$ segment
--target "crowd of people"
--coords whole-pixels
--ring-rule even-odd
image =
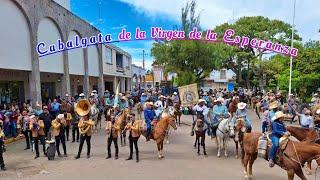
[[[107,155],[107,159],[111,158],[111,145],[114,144],[115,148],[115,159],[118,159],[119,152],[118,141],[118,136],[120,133],[120,129],[119,125],[115,123],[117,117],[127,109],[131,110],[137,104],[143,104],[144,119],[146,126],[146,138],[149,142],[152,129],[152,121],[157,121],[165,108],[177,106],[181,104],[178,92],[174,92],[170,95],[165,96],[159,88],[143,90],[134,89],[132,92],[127,92],[116,94],[106,91],[100,97],[95,89],[87,99],[89,110],[76,106],[86,99],[83,93],[71,98],[67,93],[63,98],[58,97],[44,104],[36,103],[34,109],[29,102],[0,105],[0,126],[2,131],[0,131],[0,138],[5,139],[20,136],[25,137],[25,150],[32,149],[32,145],[36,154],[35,159],[39,157],[39,144],[42,144],[43,154],[47,156],[45,141],[54,137],[57,155],[61,158],[60,145],[62,145],[63,155],[68,157],[66,143],[70,138],[70,128],[72,131],[72,142],[79,142],[79,149],[75,159],[79,159],[85,141],[87,145],[87,158],[90,158],[91,144],[91,137],[93,132],[93,128],[102,117],[104,111],[107,122],[106,129],[108,136]],[[203,119],[208,126],[208,135],[214,137],[217,126],[222,118],[231,118],[233,123],[239,118],[243,118],[247,132],[251,132],[251,121],[248,117],[248,108],[251,107],[256,110],[257,115],[261,120],[261,131],[264,133],[271,129],[273,136],[272,141],[274,146],[270,152],[270,166],[272,166],[280,135],[286,133],[282,120],[286,118],[293,122],[298,115],[300,127],[309,128],[313,128],[318,126],[320,111],[318,94],[314,93],[311,104],[300,103],[291,93],[286,101],[285,97],[279,92],[274,92],[270,91],[266,93],[256,91],[252,91],[240,88],[232,92],[222,89],[206,91],[201,90],[198,92],[200,96],[198,103],[180,109],[186,109],[191,114],[195,114],[197,118]],[[133,156],[133,146],[135,146],[136,154],[136,161],[139,162],[139,158],[138,141],[141,134],[139,127],[135,120],[137,115],[131,112],[127,117],[125,130],[129,132],[130,155],[127,160],[131,160]],[[5,169],[2,155],[4,148],[0,148],[0,164],[1,169]],[[191,134],[193,135],[195,123],[194,119]],[[0,147],[3,147],[3,140],[0,140]],[[264,114],[260,118],[260,111]],[[318,107],[315,110],[310,107]],[[113,113],[109,113],[111,109]]]

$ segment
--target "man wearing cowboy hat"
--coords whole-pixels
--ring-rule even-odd
[[[205,104],[206,101],[203,99],[199,99],[198,103],[191,109],[195,112],[196,112],[197,116],[198,119],[198,117],[202,117],[204,118],[204,122],[208,125],[209,128],[210,123],[208,121],[208,117],[209,109]],[[192,124],[191,134],[193,137],[194,132],[194,128],[196,121],[194,120]],[[209,130],[208,133],[210,134]]]
[[[61,157],[60,148],[59,150],[60,145],[60,141],[61,142],[63,149],[65,158],[66,156],[67,158],[66,144],[65,129],[66,125],[66,121],[64,117],[64,114],[59,114],[55,120],[53,120],[51,124],[52,126],[53,131],[52,134],[55,138],[56,146],[56,150],[58,154],[59,157]]]
[[[319,96],[318,98],[318,93],[315,93],[312,98],[311,101],[312,106],[314,106],[320,103]]]
[[[234,125],[238,117],[239,118],[243,118],[245,121],[246,126],[246,130],[247,132],[251,132],[252,128],[250,120],[248,119],[246,105],[247,107],[247,104],[243,102],[240,102],[239,104],[238,102],[237,109],[234,116],[232,120],[232,121]]]
[[[165,99],[164,101],[165,97],[162,95],[160,95],[158,99],[155,103],[155,105],[157,105],[160,110],[163,110],[165,106]]]
[[[120,101],[118,103],[119,110],[122,111],[127,108],[129,107],[129,106],[126,96],[121,96]]]
[[[146,106],[147,106],[145,110],[144,111],[145,122],[147,126],[147,133],[146,137],[147,141],[150,141],[150,136],[152,132],[151,132],[152,130],[151,123],[153,120],[157,120],[157,117],[154,110],[153,109],[153,103],[151,102],[146,102]]]
[[[227,116],[228,114],[228,110],[226,106],[222,104],[224,102],[224,98],[220,97],[218,99],[214,101],[216,103],[213,108],[212,115],[212,120],[215,122],[219,121],[219,119]]]
[[[279,139],[284,135],[290,135],[290,133],[286,131],[285,125],[284,125],[283,121],[285,117],[285,115],[282,111],[278,111],[277,113],[276,111],[274,118],[273,116],[272,129],[272,134],[271,136],[272,146],[269,152],[269,166],[272,167],[274,166],[274,162],[276,157],[276,153],[279,147]]]
[[[300,114],[300,113],[296,111],[296,113],[299,117],[300,115],[300,126],[304,128],[313,128],[314,126],[314,121],[312,116],[311,115],[311,111],[308,109],[307,108],[304,112],[304,114]]]
[[[272,121],[272,120],[275,115],[275,114],[278,110],[278,105],[277,101],[273,100],[275,101],[271,101],[269,105],[269,110],[268,115],[270,120]]]

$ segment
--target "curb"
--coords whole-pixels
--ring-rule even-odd
[[[24,139],[24,137],[21,137],[19,136],[15,138],[10,138],[6,140],[4,140],[4,144],[7,145],[14,142]]]

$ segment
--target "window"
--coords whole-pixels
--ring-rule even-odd
[[[124,66],[122,67],[129,69],[130,69],[129,62],[129,58],[127,56],[123,56]]]
[[[108,64],[112,64],[112,49],[108,48],[105,47],[105,62]]]
[[[220,79],[226,79],[226,70],[220,70]]]
[[[117,68],[123,68],[123,55],[119,53],[116,53],[116,62]]]

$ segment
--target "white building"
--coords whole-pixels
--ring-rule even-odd
[[[132,79],[132,89],[135,88],[145,88],[146,86],[146,70],[142,67],[132,64],[131,68],[132,70],[131,69]]]
[[[56,0],[59,4],[51,0],[0,0],[0,15],[1,19],[0,26],[0,103],[9,103],[13,101],[23,101],[30,99],[34,105],[37,100],[39,102],[54,98],[56,96],[64,96],[66,93],[74,95],[84,92],[87,96],[94,89],[101,93],[106,89],[113,91],[120,82],[121,91],[131,90],[131,55],[119,48],[109,44],[105,45],[98,44],[84,48],[79,48],[49,55],[43,57],[39,57],[36,49],[38,42],[43,42],[47,44],[55,44],[59,38],[64,42],[68,41],[76,36],[83,37],[97,36],[100,31],[75,15],[70,10],[70,0]]]
[[[234,82],[236,77],[236,75],[232,70],[228,69],[223,69],[219,70],[214,70],[210,73],[209,77],[205,78],[201,83],[201,87],[202,89],[207,91],[210,89],[216,89],[223,88],[227,88],[227,84],[230,82]]]

